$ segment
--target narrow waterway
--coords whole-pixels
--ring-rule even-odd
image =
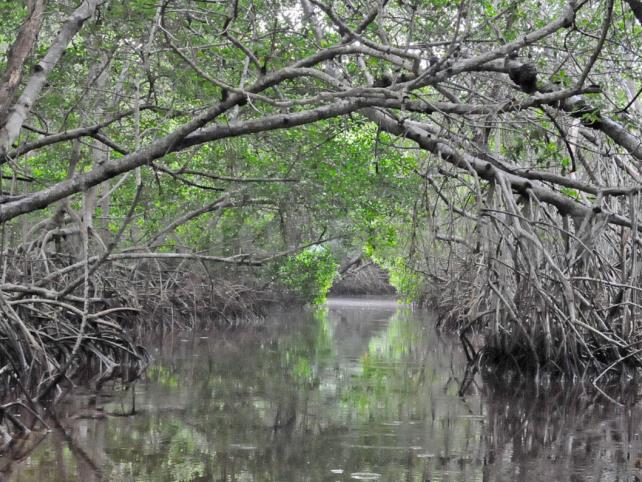
[[[389,300],[335,299],[318,312],[282,312],[273,314],[262,327],[241,332],[215,333],[179,333],[165,338],[152,350],[155,360],[144,379],[131,388],[115,387],[98,396],[78,391],[58,408],[58,427],[47,434],[33,433],[0,459],[0,481],[255,481],[259,482],[380,480],[385,481],[568,481],[627,481],[642,478],[641,413],[637,405],[626,409],[578,390],[549,391],[544,396],[507,387],[499,393],[474,382],[461,397],[459,393],[466,363],[458,344],[436,334],[430,313],[412,311]]]

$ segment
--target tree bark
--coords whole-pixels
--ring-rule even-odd
[[[23,68],[37,41],[44,17],[44,12],[47,2],[46,0],[36,0],[32,7],[26,20],[22,25],[15,41],[10,49],[8,54],[7,65],[0,79],[0,127],[5,124],[9,111],[10,107],[23,76]]]
[[[34,104],[37,100],[45,84],[49,73],[59,61],[68,45],[81,28],[85,21],[93,15],[97,6],[105,0],[84,0],[80,6],[70,15],[51,45],[44,57],[36,64],[24,90],[17,101],[11,108],[5,123],[0,130],[0,159],[5,158],[12,144],[18,138],[24,122]]]

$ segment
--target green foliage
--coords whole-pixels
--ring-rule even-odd
[[[222,139],[169,154],[140,170],[144,189],[119,248],[143,244],[178,218],[226,195],[235,202],[224,210],[201,213],[165,235],[157,251],[188,251],[207,255],[268,257],[325,236],[346,239],[332,252],[347,256],[359,249],[391,272],[393,282],[405,297],[414,298],[421,289],[420,277],[411,268],[415,241],[411,238],[430,228],[428,218],[445,214],[444,202],[434,194],[438,185],[452,206],[472,212],[477,194],[469,189],[478,180],[460,171],[461,185],[451,189],[439,170],[444,161],[418,150],[411,139],[393,136],[358,112],[308,125]],[[161,30],[155,2],[114,0],[103,4],[68,46],[64,56],[47,77],[47,84],[28,122],[33,128],[23,130],[15,145],[32,143],[43,136],[100,123],[119,113],[132,112],[101,128],[99,133],[120,149],[111,149],[89,138],[81,138],[75,173],[87,173],[105,160],[96,153],[103,151],[113,163],[140,146],[149,146],[221,100],[221,84],[247,88],[284,66],[342,42],[343,32],[325,23],[318,39],[296,0],[236,2],[232,16],[228,2],[179,2],[163,11]],[[623,108],[635,93],[641,71],[634,55],[640,47],[640,25],[627,7],[615,16],[602,52],[587,82],[602,84],[608,104],[592,98],[587,112],[582,106],[570,116],[555,104],[513,112],[512,106],[495,119],[471,115],[458,125],[456,114],[394,111],[399,119],[423,122],[448,130],[452,139],[476,139],[481,125],[490,124],[486,140],[489,152],[500,154],[520,168],[568,172],[572,164],[559,131],[572,133],[572,117],[578,117],[586,127],[597,127],[610,102]],[[387,30],[392,45],[416,45],[422,72],[430,55],[445,56],[450,47],[454,26],[471,33],[460,42],[463,51],[451,53],[472,58],[497,45],[512,41],[560,16],[566,1],[518,2],[507,0],[479,0],[462,9],[458,1],[432,0],[424,2],[399,2],[387,6],[388,19],[376,20],[360,33],[379,44],[381,29]],[[605,12],[582,8],[575,19],[575,29],[564,30],[514,53],[538,67],[538,84],[545,93],[552,83],[566,88],[575,85],[602,27]],[[337,94],[313,74],[282,81],[234,109],[223,110],[215,122],[221,125],[320,107]],[[17,188],[19,195],[50,187],[68,178],[73,143],[59,142],[34,150],[16,160],[21,175],[34,180]],[[499,104],[522,97],[500,72],[455,72],[449,89],[466,104]],[[114,234],[128,213],[136,191],[135,176],[124,176],[98,187],[98,198],[106,198],[95,210],[96,227]],[[285,285],[300,292],[311,302],[322,298],[330,279],[320,258],[307,252],[288,261],[279,269]],[[366,70],[375,76],[399,69],[383,55],[345,55],[332,59],[354,87],[367,88]],[[44,27],[23,72],[27,75],[36,60],[43,57],[76,2],[49,2]],[[6,54],[28,13],[27,2],[0,2],[0,53]],[[334,13],[350,28],[357,29],[370,8],[332,1]],[[444,102],[443,92],[431,83],[408,90],[409,101]],[[245,279],[268,281],[279,268],[272,265]],[[229,266],[207,265],[212,277],[229,275]],[[618,122],[637,130],[635,116],[622,115]],[[77,193],[69,205],[80,210],[82,197]],[[12,177],[15,167],[5,163],[2,174]],[[236,37],[235,43],[220,37],[224,29]],[[294,182],[246,182],[250,180],[290,179]],[[554,188],[577,200],[577,191]],[[41,212],[47,217],[57,209],[54,204]],[[616,71],[623,82],[606,81]],[[436,48],[421,48],[427,37]],[[437,183],[429,185],[420,178],[424,175]],[[317,10],[318,20],[326,22],[328,18]],[[150,106],[134,114],[137,104]]]
[[[314,304],[323,303],[337,273],[338,264],[329,249],[325,247],[314,246],[306,249],[297,255],[289,257],[279,270],[282,283],[293,291],[305,301]]]
[[[391,262],[387,263],[387,267],[390,277],[390,283],[394,286],[398,293],[402,295],[404,302],[410,302],[417,301],[423,293],[424,289],[424,280],[421,275],[409,267],[406,259],[402,257],[398,257]]]
[[[558,72],[554,73],[551,77],[551,81],[555,83],[559,84],[567,88],[571,86],[573,81],[572,77],[570,77],[566,71],[561,68]]]
[[[561,192],[568,197],[575,199],[579,199],[579,192],[576,190],[571,188],[563,187],[562,186],[561,191]]]

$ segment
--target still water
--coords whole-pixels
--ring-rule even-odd
[[[116,387],[97,396],[79,391],[58,408],[57,427],[47,434],[34,433],[0,460],[0,480],[21,481],[328,481],[378,480],[383,481],[632,481],[642,477],[642,411],[634,404],[627,409],[577,389],[535,393],[515,387],[491,390],[478,380],[459,395],[466,362],[457,342],[442,338],[431,328],[434,321],[429,313],[413,312],[390,301],[336,299],[317,312],[275,313],[263,327],[242,332],[210,333],[179,333],[159,341],[153,351],[155,360],[142,381],[127,389]]]

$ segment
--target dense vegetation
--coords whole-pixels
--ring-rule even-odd
[[[2,377],[22,376],[23,388],[39,400],[53,397],[58,384],[90,367],[94,383],[146,364],[145,350],[132,341],[130,326],[214,315],[230,325],[266,303],[287,297],[313,302],[322,300],[340,264],[357,256],[384,267],[403,297],[439,308],[442,326],[458,331],[473,366],[503,367],[514,371],[600,378],[640,366],[640,195],[642,148],[640,125],[642,2],[635,0],[536,1],[466,0],[322,2],[318,0],[215,1],[201,0],[91,0],[62,2],[30,1],[1,3],[0,176]]]

